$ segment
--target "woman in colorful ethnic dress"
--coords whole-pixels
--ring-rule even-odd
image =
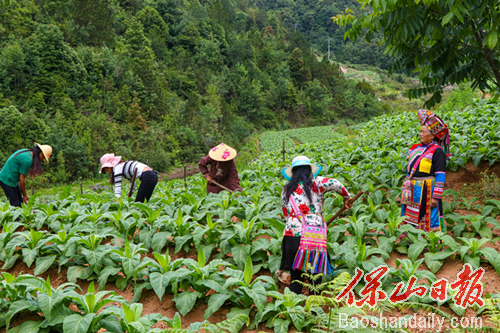
[[[348,203],[350,195],[344,186],[336,179],[318,176],[322,167],[311,163],[306,156],[298,156],[292,160],[292,166],[282,170],[282,174],[289,182],[282,191],[281,200],[286,223],[282,245],[282,256],[280,270],[285,271],[291,271],[291,279],[290,290],[297,294],[301,294],[302,286],[298,281],[304,281],[302,275],[306,270],[307,264],[310,263],[312,267],[311,273],[318,274],[333,274],[333,269],[331,265],[326,246],[326,223],[323,216],[323,201],[325,192],[335,191],[343,197],[345,207],[349,208],[353,205]],[[321,283],[321,279],[317,279],[314,284]]]
[[[426,231],[441,231],[443,211],[441,200],[446,176],[446,159],[449,154],[449,131],[447,125],[435,114],[427,110],[419,110],[418,114],[421,126],[420,133],[420,143],[412,146],[409,152],[409,163],[407,169],[407,176],[403,186],[402,201],[403,204],[401,216],[405,217],[404,223],[410,224],[416,228]]]

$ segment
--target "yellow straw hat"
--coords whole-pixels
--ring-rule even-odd
[[[209,151],[209,156],[214,160],[223,162],[225,161],[229,161],[233,159],[237,156],[237,154],[236,150],[229,146],[223,143],[222,143],[217,146],[213,148]]]
[[[41,145],[37,143],[35,143],[35,146],[39,148],[41,150],[47,164],[49,163],[49,159],[51,154],[52,154],[52,147],[48,145]]]

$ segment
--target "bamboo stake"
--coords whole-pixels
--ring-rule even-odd
[[[130,189],[128,195],[129,199],[132,195],[133,191],[136,178],[137,174],[137,167],[134,171],[133,177],[131,183]]]
[[[341,209],[328,220],[326,224],[328,225],[340,216],[343,212],[347,210],[345,207],[342,207]],[[361,190],[352,198],[348,201],[348,204],[350,204],[357,200],[357,199],[365,193],[363,192],[365,191]]]
[[[187,179],[187,173],[186,169],[187,167],[188,166],[184,165],[184,187],[187,188],[187,182],[186,177]]]
[[[283,162],[285,162],[285,156],[286,152],[285,145],[285,137],[283,140],[283,150],[281,151],[283,155]]]

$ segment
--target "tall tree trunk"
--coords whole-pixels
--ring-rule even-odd
[[[485,58],[492,70],[495,77],[494,83],[500,88],[500,72],[498,68],[493,60],[490,55],[491,51],[488,47],[484,47],[483,44],[483,39],[479,33],[473,21],[471,21],[471,26],[473,30],[474,34],[475,37],[478,44],[481,49],[485,54]]]

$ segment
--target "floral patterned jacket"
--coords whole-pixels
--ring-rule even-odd
[[[323,216],[323,211],[324,195],[326,192],[335,191],[340,194],[343,198],[349,198],[350,194],[342,184],[337,179],[318,176],[313,179],[311,187],[312,203],[310,203],[304,190],[302,182],[296,188],[292,195],[298,207],[304,215],[306,223],[313,226],[322,226],[325,222]],[[281,197],[283,213],[286,220],[286,224],[284,232],[284,236],[301,237],[302,224],[296,216],[290,201],[287,204],[285,199],[286,193],[284,188]]]

